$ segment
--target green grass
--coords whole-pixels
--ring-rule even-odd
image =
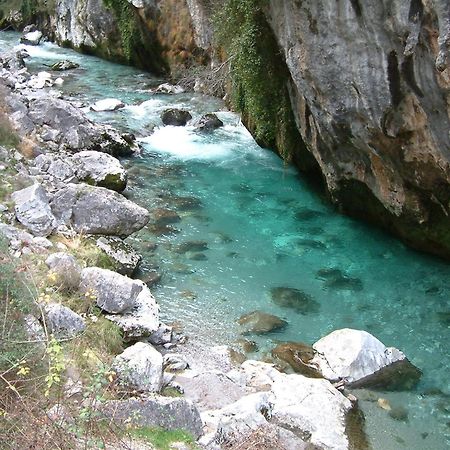
[[[130,431],[133,436],[149,442],[159,450],[169,450],[171,449],[170,445],[175,442],[182,442],[188,445],[193,449],[197,449],[194,439],[191,434],[183,430],[166,430],[159,428],[152,428],[145,427],[136,429]]]

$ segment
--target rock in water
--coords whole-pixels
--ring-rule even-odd
[[[139,230],[145,226],[149,219],[148,211],[132,202],[116,192],[104,188],[85,185],[68,184],[68,186],[56,192],[51,203],[51,208],[59,223],[71,226],[78,232],[125,237]]]
[[[166,109],[161,115],[161,119],[164,125],[181,126],[185,126],[189,120],[193,119],[191,115],[187,110],[173,109]]]
[[[274,315],[270,314],[260,311],[254,311],[244,315],[239,318],[238,324],[242,326],[242,334],[253,334],[260,335],[269,333],[281,330],[287,326],[288,322]]]
[[[320,305],[312,297],[300,290],[294,288],[282,287],[276,287],[271,289],[271,296],[274,303],[282,307],[292,309],[303,315],[314,313],[318,313]]]
[[[92,105],[91,105],[90,109],[96,112],[109,111],[115,111],[117,110],[125,107],[125,104],[121,101],[117,99],[111,98],[106,98],[108,99],[103,99],[98,101]]]
[[[421,371],[412,365],[401,351],[393,347],[388,348],[381,342],[373,336],[365,331],[349,329],[337,330],[322,338],[313,345],[313,349],[317,352],[311,362],[317,365],[324,378],[333,381],[343,380],[346,384],[352,387],[371,387],[389,389],[410,389],[420,380]]]
[[[315,353],[315,352],[312,346],[297,342],[286,342],[277,345],[272,351],[272,356],[288,363],[295,372],[311,378],[321,378],[322,376],[317,367],[310,363],[313,358]]]
[[[36,236],[49,236],[56,226],[56,220],[51,210],[45,189],[39,184],[35,184],[29,187],[13,193],[11,197],[15,204],[15,213],[18,221],[27,228],[30,232]]]
[[[35,30],[36,31],[29,32],[25,34],[21,37],[20,42],[26,45],[31,45],[35,46],[39,45],[41,40],[43,36],[42,32]]]
[[[223,122],[218,118],[216,114],[209,113],[202,116],[196,124],[196,128],[202,131],[212,131],[218,128],[223,127]]]
[[[112,367],[117,373],[120,382],[133,389],[146,392],[158,392],[162,389],[163,371],[163,357],[151,344],[139,342],[127,348],[122,354],[116,356]]]
[[[79,64],[73,62],[68,60],[64,60],[55,63],[50,66],[50,69],[54,71],[64,71],[74,69],[79,67]]]

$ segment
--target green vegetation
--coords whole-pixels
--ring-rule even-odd
[[[301,140],[297,130],[291,108],[287,85],[289,74],[286,66],[272,32],[264,16],[263,8],[267,0],[227,0],[225,4],[216,15],[214,21],[219,45],[223,47],[230,58],[231,92],[231,103],[233,108],[242,113],[244,121],[253,133],[257,141],[260,145],[272,148],[276,148],[284,159],[289,160],[293,155]]]
[[[0,110],[0,145],[9,148],[13,148],[18,146],[20,142],[19,137],[17,133],[13,128],[6,113],[2,110]]]
[[[146,441],[150,443],[159,450],[171,450],[171,444],[175,442],[181,442],[189,445],[192,449],[196,449],[195,441],[191,434],[182,430],[166,430],[159,428],[148,428],[144,427],[131,430],[130,433],[134,436]]]

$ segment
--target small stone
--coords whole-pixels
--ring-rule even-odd
[[[238,324],[242,326],[242,330],[241,334],[254,334],[259,335],[266,334],[282,330],[289,324],[286,321],[274,315],[270,314],[260,311],[254,311],[241,316],[238,321],[237,320]]]
[[[320,306],[318,302],[314,300],[311,296],[298,289],[286,287],[276,287],[271,289],[271,296],[274,303],[282,307],[292,309],[299,313],[304,315],[316,313],[319,311]]]
[[[92,105],[91,105],[90,109],[93,111],[97,112],[110,111],[115,111],[117,110],[125,107],[125,104],[121,101],[117,99],[111,98],[106,98],[108,99],[103,99],[98,101]]]
[[[377,405],[381,408],[387,411],[391,411],[391,406],[388,400],[384,398],[379,398],[377,401]]]

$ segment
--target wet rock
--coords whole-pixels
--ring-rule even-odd
[[[92,105],[90,107],[91,110],[96,112],[109,111],[115,111],[117,110],[125,107],[125,104],[121,101],[117,99],[111,98],[106,98],[108,99],[103,99],[98,101]]]
[[[189,252],[202,252],[206,250],[208,250],[208,243],[205,241],[186,241],[174,247],[174,251],[177,253],[181,254]]]
[[[31,31],[27,33],[26,33],[21,37],[20,42],[26,45],[31,45],[35,46],[39,45],[43,36],[43,33],[38,30],[34,30],[36,31]]]
[[[49,333],[54,334],[57,339],[71,338],[84,331],[85,327],[85,323],[83,318],[69,308],[59,304],[47,304],[44,308],[46,319],[46,323]]]
[[[184,89],[180,86],[172,85],[168,83],[163,83],[153,90],[153,93],[158,94],[179,94],[184,92]]]
[[[171,342],[172,341],[173,331],[173,327],[163,324],[161,324],[156,331],[151,334],[148,339],[149,342],[154,345],[163,345]]]
[[[78,232],[82,232],[90,234],[96,234],[120,236],[127,236],[144,227],[149,219],[148,211],[115,192],[101,187],[69,184],[68,186],[56,192],[51,203],[51,208],[59,223],[71,226]]]
[[[362,330],[342,329],[333,332],[316,342],[313,346],[317,353],[311,362],[317,365],[324,378],[334,381],[342,380],[348,385],[354,387],[374,387],[386,389],[410,389],[420,380],[421,371],[411,364],[403,353],[397,349],[392,347],[388,348],[372,335]]]
[[[168,209],[163,208],[159,208],[151,211],[152,223],[157,226],[164,226],[180,222],[181,218],[175,211]]]
[[[162,277],[162,275],[156,271],[151,271],[147,272],[141,276],[139,278],[149,287],[156,285],[161,281]]]
[[[54,71],[65,71],[77,68],[79,67],[79,64],[73,62],[69,60],[65,60],[54,63],[50,67],[50,69]]]
[[[182,371],[188,368],[189,366],[188,362],[185,357],[181,354],[173,353],[169,353],[163,356],[163,364],[164,370],[171,372],[177,372]]]
[[[120,382],[130,388],[145,392],[158,392],[162,389],[163,371],[163,358],[161,354],[148,343],[139,342],[127,348],[123,353],[115,357],[112,367],[117,374]]]
[[[241,334],[254,334],[259,335],[271,333],[284,329],[288,324],[286,321],[274,315],[266,313],[262,311],[253,311],[242,316],[237,320],[238,324],[242,326]]]
[[[138,254],[131,245],[117,237],[111,236],[101,236],[96,241],[96,246],[102,250],[114,263],[114,270],[123,275],[131,276],[137,269],[142,259],[141,255]]]
[[[189,260],[198,261],[206,261],[208,258],[204,253],[194,252],[195,253],[189,252],[186,255]]]
[[[246,339],[240,339],[236,341],[236,342],[244,352],[245,353],[253,353],[258,351],[258,347],[257,342]]]
[[[49,72],[42,71],[34,75],[32,75],[30,79],[27,83],[27,86],[34,89],[42,89],[45,87],[49,87],[53,86],[53,83],[52,76]]]
[[[15,213],[18,221],[22,223],[30,232],[36,236],[49,236],[54,229],[56,225],[55,217],[52,213],[45,189],[39,183],[13,193],[11,197],[15,205]]]
[[[206,132],[212,131],[218,128],[223,127],[223,122],[218,118],[216,114],[209,113],[202,116],[196,124],[196,128],[199,130],[204,131],[208,131]]]
[[[165,202],[178,211],[195,211],[201,209],[203,206],[201,200],[195,197],[181,196],[176,196],[160,195],[161,200]]]
[[[100,411],[118,425],[124,427],[127,423],[131,423],[137,427],[162,428],[166,430],[184,430],[192,434],[195,440],[202,434],[202,422],[199,412],[193,403],[183,398],[176,398],[164,397],[157,395],[153,395],[145,398],[139,399],[117,400],[109,401],[102,405]]]
[[[277,345],[271,352],[272,356],[288,363],[295,372],[311,378],[321,378],[322,376],[317,367],[310,363],[314,356],[315,352],[312,346],[297,342],[286,342]]]
[[[76,290],[79,286],[81,278],[81,268],[75,257],[69,254],[63,252],[59,252],[50,255],[45,261],[50,270],[49,277],[47,278],[54,278],[53,284],[67,290]]]
[[[388,414],[389,414],[389,416],[395,420],[399,421],[408,422],[408,413],[407,409],[401,406],[395,406],[393,407],[392,407]]]
[[[317,273],[317,278],[318,278],[324,281],[324,287],[333,289],[342,290],[360,291],[363,290],[363,285],[362,281],[358,278],[352,278],[345,274],[340,270],[336,268],[326,268],[320,269]]]
[[[172,108],[174,109],[168,109],[164,111],[161,115],[161,119],[164,125],[181,126],[185,126],[189,120],[193,119],[191,115],[188,111]]]
[[[271,296],[274,303],[284,308],[292,309],[299,313],[304,315],[318,313],[320,305],[309,295],[298,289],[285,287],[276,287],[271,289]]]
[[[105,153],[94,151],[82,151],[71,157],[72,161],[75,165],[76,175],[79,180],[92,185],[103,187],[120,192],[126,188],[127,180],[127,173],[118,160],[112,156]]]

